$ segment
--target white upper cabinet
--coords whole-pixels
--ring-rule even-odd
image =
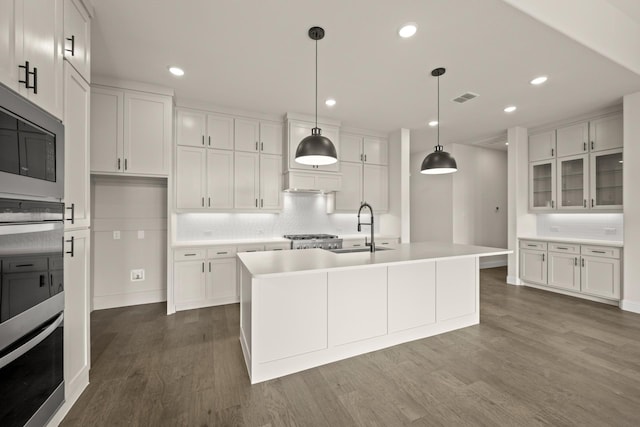
[[[558,186],[556,194],[558,201],[557,205],[559,210],[566,209],[584,209],[588,208],[589,191],[589,154],[580,154],[557,159],[557,180]]]
[[[207,121],[207,146],[211,148],[229,150],[233,150],[234,146],[234,126],[232,117],[213,114],[207,114],[206,123]]]
[[[207,150],[202,148],[179,146],[176,152],[176,205],[177,209],[201,209],[205,208],[205,204],[207,177]]]
[[[234,198],[234,208],[239,209],[255,210],[259,208],[260,191],[259,158],[259,154],[235,151],[234,156],[235,165],[234,174],[234,187],[235,191]]]
[[[66,209],[65,222],[65,229],[89,227],[89,208],[90,204],[89,191],[89,184],[90,174],[89,169],[90,107],[90,88],[87,82],[69,64],[65,64],[65,108],[64,112],[65,120],[65,181],[64,200]]]
[[[548,210],[556,208],[556,163],[554,159],[535,162],[529,164],[529,210]]]
[[[371,205],[374,211],[381,212],[388,211],[388,167],[379,165],[373,165],[365,164],[363,174],[363,200]]]
[[[590,122],[591,147],[591,151],[600,151],[624,147],[623,146],[623,119],[622,115],[615,115],[594,120]]]
[[[589,136],[589,127],[587,122],[557,129],[556,143],[557,149],[557,157],[562,157],[582,154],[588,152]]]
[[[388,144],[385,139],[365,136],[363,140],[363,161],[368,164],[387,165],[388,163]]]
[[[258,152],[259,150],[260,139],[259,132],[259,123],[257,120],[241,119],[236,118],[234,122],[235,136],[235,151]]]
[[[591,199],[590,208],[596,210],[622,210],[623,206],[623,150],[621,148],[604,151],[592,152],[590,155],[590,191]]]
[[[555,158],[556,138],[556,130],[529,136],[529,162],[551,159]]]
[[[80,74],[88,82],[90,82],[90,48],[91,44],[90,37],[91,33],[90,28],[90,19],[89,14],[80,0],[65,0],[64,7],[64,32],[63,51],[64,57]]]
[[[355,135],[346,133],[341,133],[341,144],[340,161],[345,162],[359,162],[363,161],[362,150],[363,137],[359,135]]]
[[[17,19],[22,13],[22,2],[19,0],[2,0],[0,3],[0,56],[2,59],[0,62],[0,82],[17,92],[19,87],[18,80],[18,61],[16,37],[22,29],[18,30],[18,24]],[[23,38],[20,33],[19,38]]]
[[[169,175],[172,134],[172,100],[170,96],[94,86],[92,90],[91,172],[96,173],[121,173],[140,176],[165,176]]]
[[[205,125],[206,121],[205,114],[186,110],[178,109],[176,121],[177,145],[188,146],[202,147],[206,145],[205,140],[205,136],[206,130]]]
[[[260,209],[267,209],[276,210],[282,208],[282,155],[262,154],[260,157]]]
[[[254,152],[259,152],[267,154],[275,154],[282,155],[283,135],[282,124],[277,122],[271,122],[236,118],[234,127],[235,131],[235,150],[239,151]]]
[[[234,163],[233,152],[226,150],[212,150],[207,150],[207,200],[206,207],[214,209],[233,209],[233,193]]]
[[[335,211],[352,212],[357,212],[363,199],[363,164],[360,162],[343,162],[342,165],[343,184],[341,189],[335,193]]]

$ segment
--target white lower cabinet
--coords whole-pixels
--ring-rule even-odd
[[[64,323],[64,368],[65,394],[68,400],[82,391],[89,381],[90,355],[90,325],[89,321],[90,301],[90,229],[70,231],[64,233],[65,239],[64,274],[65,300]]]
[[[208,272],[206,280],[205,298],[214,303],[214,305],[237,302],[238,294],[236,280],[236,258],[227,258],[225,259],[214,259],[208,261]]]
[[[389,333],[396,332],[429,324],[435,323],[436,319],[435,297],[436,293],[436,261],[388,267],[388,317]]]
[[[198,260],[196,261],[188,261],[176,262],[174,268],[174,290],[176,310],[181,310],[199,307],[205,298],[205,283],[206,279],[205,270],[205,260]]]
[[[621,274],[620,267],[621,249],[616,247],[604,246],[581,245],[572,243],[564,243],[521,240],[520,245],[520,266],[519,277],[523,282],[570,291],[572,295],[578,296],[582,295],[614,300],[620,300]]]
[[[371,267],[364,269],[358,269],[328,273],[328,297],[329,311],[328,315],[329,333],[329,345],[333,346],[350,343],[387,334],[387,267]]]

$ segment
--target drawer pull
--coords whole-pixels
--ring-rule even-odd
[[[226,254],[229,252],[226,251],[222,251],[224,252],[217,252],[218,255]]]
[[[184,256],[195,256],[198,254],[194,253],[187,253],[189,254],[184,254]]]
[[[605,251],[593,250],[590,252],[602,254],[606,254],[606,252]]]
[[[585,267],[585,262],[583,257],[581,260],[581,263],[582,267]]]
[[[542,256],[542,260],[544,263],[545,259],[545,255],[543,252]]]
[[[574,259],[574,266],[577,266],[578,264],[578,259],[576,256]]]
[[[245,252],[256,252],[259,250],[254,250],[256,249],[252,250],[248,250]]]
[[[359,247],[362,245],[360,244],[353,244],[353,247]]]
[[[17,268],[26,267],[32,267],[35,265],[33,264],[18,264],[14,266]]]
[[[390,243],[388,242],[383,242],[380,244],[384,245],[388,245]]]
[[[271,250],[275,251],[281,251],[284,249],[280,248],[275,248]]]
[[[539,245],[533,244],[527,244],[528,247],[536,247]]]
[[[566,247],[557,247],[557,249],[564,250],[568,250],[568,248]]]

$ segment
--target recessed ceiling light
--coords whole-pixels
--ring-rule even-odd
[[[505,108],[504,107],[504,112],[508,113],[512,113],[512,112],[516,111],[517,107],[515,106],[509,106]]]
[[[510,144],[507,142],[505,142],[505,145],[507,146]]]
[[[399,29],[398,34],[403,38],[409,38],[413,36],[417,31],[417,27],[415,23],[407,23]]]
[[[539,85],[544,83],[548,80],[547,76],[539,76],[530,81],[530,84],[535,85]]]
[[[331,98],[328,98],[325,102],[325,103],[328,107],[332,107],[336,105],[336,100]]]
[[[167,69],[169,69],[169,72],[175,76],[182,76],[185,74],[183,69],[173,66],[171,66]]]
[[[434,120],[432,122],[431,120],[428,124],[429,126],[434,127],[438,125],[438,121]]]

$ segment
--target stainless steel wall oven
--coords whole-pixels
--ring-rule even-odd
[[[63,224],[64,208],[63,203],[12,199],[0,199],[0,425],[4,427],[13,426],[43,426],[64,401],[63,362],[63,335],[64,285],[63,276],[64,228]]]

